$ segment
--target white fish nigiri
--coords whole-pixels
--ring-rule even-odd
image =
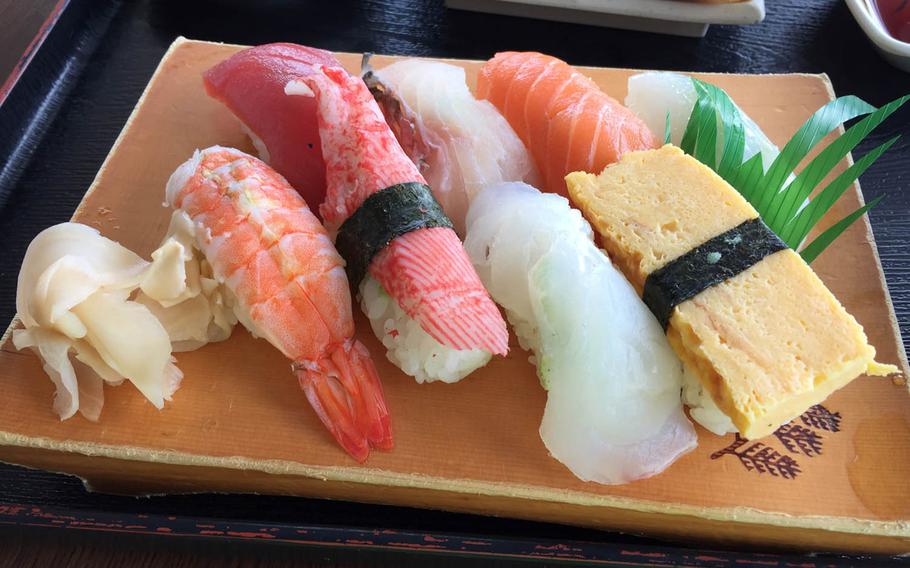
[[[667,115],[669,113],[670,120],[671,140],[672,144],[679,145],[697,99],[697,92],[690,77],[679,73],[650,71],[633,75],[628,79],[628,92],[624,102],[626,106],[643,119],[654,135],[660,139],[664,139]],[[744,161],[761,152],[763,165],[766,171],[779,153],[779,149],[767,137],[754,121],[737,106],[741,114],[745,134]]]
[[[682,368],[656,319],[604,253],[595,247],[590,226],[563,196],[542,193],[524,183],[503,183],[483,190],[472,203],[467,218],[466,250],[495,301],[504,307],[522,346],[533,350],[539,377],[549,396],[539,433],[550,453],[583,480],[609,484],[625,483],[657,474],[698,444],[694,429],[683,412],[681,400]]]
[[[475,99],[467,85],[463,68],[439,62],[408,59],[366,74],[365,78],[398,140],[409,157],[416,163],[459,235],[464,236],[464,221],[471,199],[485,186],[506,181],[524,181],[534,184],[539,178],[530,154],[504,117],[488,101]]]

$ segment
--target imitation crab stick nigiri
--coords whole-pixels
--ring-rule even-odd
[[[194,223],[196,244],[208,260],[214,274],[233,296],[236,316],[254,335],[265,338],[293,362],[292,368],[314,410],[333,436],[357,461],[366,460],[371,447],[388,448],[392,446],[390,420],[379,379],[366,348],[352,338],[354,331],[349,288],[341,259],[323,227],[286,180],[258,159],[233,149],[215,146],[197,153],[174,172],[167,185],[167,203],[187,214]]]
[[[314,210],[323,201],[325,193],[325,169],[318,137],[314,100],[284,95],[285,84],[292,79],[312,72],[313,64],[340,65],[333,54],[319,49],[288,43],[273,43],[245,49],[206,71],[203,78],[207,93],[224,104],[238,117],[251,138],[261,158],[288,180]]]
[[[487,362],[493,354],[506,354],[508,347],[508,334],[504,320],[473,269],[461,243],[414,163],[406,156],[385,121],[383,115],[363,81],[336,67],[317,67],[317,71],[287,85],[288,95],[315,97],[323,153],[326,161],[327,199],[319,209],[330,231],[337,231],[336,245],[346,261],[350,281],[361,290],[362,305],[374,330],[388,350],[389,359],[420,382],[432,380],[457,381]]]
[[[628,109],[606,94],[591,80],[563,61],[547,55],[531,52],[502,52],[483,65],[478,77],[477,88],[478,96],[492,102],[502,113],[531,152],[544,179],[545,190],[567,196],[567,188],[563,177],[574,171],[600,172],[604,167],[615,162],[626,152],[656,148],[658,143],[646,124]]]

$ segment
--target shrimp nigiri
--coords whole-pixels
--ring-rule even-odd
[[[329,229],[338,233],[336,242],[346,260],[350,281],[361,290],[362,306],[376,334],[387,348],[389,359],[420,382],[436,380],[455,382],[486,363],[493,354],[505,354],[508,349],[508,334],[504,320],[473,269],[461,243],[421,175],[396,140],[366,85],[340,68],[316,66],[316,71],[286,85],[287,94],[315,97],[322,150],[326,163],[327,198],[319,209]]]
[[[197,153],[174,172],[167,185],[167,203],[187,214],[194,223],[196,244],[206,257],[215,276],[231,294],[236,317],[253,335],[265,338],[293,362],[291,367],[315,412],[340,445],[359,461],[367,459],[371,447],[387,449],[392,446],[390,419],[379,379],[366,348],[353,338],[354,328],[348,284],[342,261],[328,235],[302,199],[283,177],[259,160],[237,150],[215,146]]]

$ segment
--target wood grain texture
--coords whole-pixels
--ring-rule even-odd
[[[803,71],[828,73],[839,93],[854,93],[878,105],[910,90],[910,76],[898,73],[878,58],[841,2],[784,0],[769,5],[768,18],[759,26],[741,28],[714,26],[703,41],[445,11],[440,2],[416,3],[378,1],[317,3],[260,2],[254,8],[246,2],[133,2],[124,6],[63,108],[36,149],[0,218],[4,251],[0,258],[0,320],[12,317],[15,275],[27,242],[39,229],[68,218],[107,152],[170,40],[179,33],[205,39],[250,43],[280,40],[298,41],[333,49],[483,58],[501,49],[539,49],[577,63],[626,67],[735,72],[776,72]],[[501,535],[518,534],[623,541],[631,538],[563,527],[411,510],[285,498],[216,495],[155,498],[139,500],[84,493],[77,482],[50,474],[5,467],[0,499],[143,511],[176,511],[279,520],[307,518],[338,524],[355,520],[373,526],[452,527]],[[890,195],[872,214],[873,226],[901,325],[906,331],[910,312],[910,259],[906,245],[910,196],[898,190],[907,185],[910,148],[904,139],[863,177],[866,198],[886,192]],[[910,131],[909,113],[902,111],[859,150],[859,155],[893,134]]]

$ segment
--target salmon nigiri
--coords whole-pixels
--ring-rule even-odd
[[[240,121],[252,139],[260,158],[282,175],[301,195],[315,213],[325,194],[325,171],[316,121],[315,104],[312,99],[285,96],[284,87],[288,81],[311,72],[313,64],[336,66],[341,65],[332,53],[323,50],[290,43],[273,43],[249,48],[239,52],[205,72],[203,78],[207,93],[227,106]]]
[[[340,68],[316,66],[316,71],[286,85],[287,94],[316,98],[321,145],[326,162],[327,199],[319,208],[329,230],[337,233],[336,245],[347,262],[348,277],[355,288],[359,287],[363,307],[376,334],[388,350],[388,358],[420,382],[436,380],[455,382],[486,363],[493,354],[505,354],[508,349],[508,334],[504,320],[477,275],[455,231],[418,170],[399,145],[364,82]]]
[[[505,52],[497,54],[483,66],[478,76],[477,97],[487,99],[498,108],[530,151],[545,181],[545,190],[567,196],[567,188],[563,177],[574,171],[600,172],[604,167],[617,161],[625,152],[657,148],[658,141],[643,121],[603,91],[591,80],[566,63],[554,57],[534,52]]]

